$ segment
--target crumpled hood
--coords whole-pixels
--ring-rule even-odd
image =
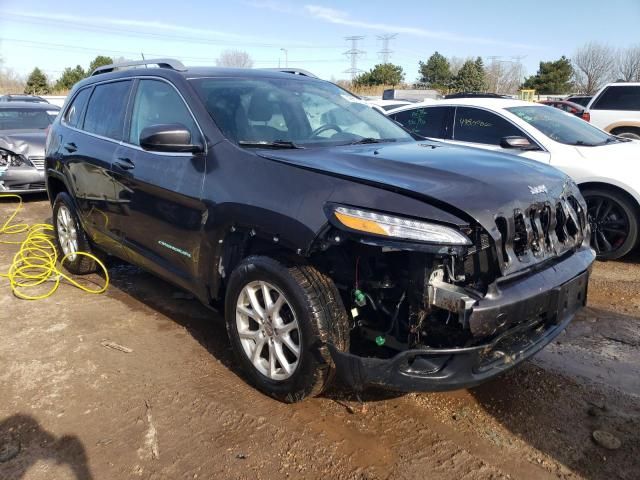
[[[44,151],[46,138],[46,134],[44,130],[4,130],[0,132],[0,149],[4,149],[17,154],[23,155],[27,157],[44,157]]]
[[[436,204],[443,202],[473,218],[497,237],[495,215],[512,215],[515,208],[524,210],[533,203],[549,200],[552,204],[569,189],[577,193],[577,188],[567,175],[554,168],[541,163],[514,156],[479,149],[446,145],[438,142],[426,142],[422,141],[397,144],[379,144],[296,150],[262,150],[258,152],[261,156],[303,167],[374,183],[384,188],[400,189],[406,192],[424,197]]]

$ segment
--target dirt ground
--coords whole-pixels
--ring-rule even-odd
[[[172,286],[133,266],[111,261],[112,284],[104,295],[93,296],[64,285],[47,300],[29,302],[13,297],[5,280],[0,281],[0,479],[227,479],[313,478],[338,479],[422,479],[549,478],[640,479],[640,252],[621,262],[596,263],[590,286],[588,306],[557,341],[532,360],[501,377],[478,388],[450,393],[396,395],[377,391],[366,392],[362,405],[353,395],[338,388],[300,404],[284,406],[248,387],[235,365],[220,317]],[[37,223],[50,218],[50,209],[44,196],[29,200],[19,220]],[[620,441],[619,449],[607,450],[595,442],[591,434],[598,429],[611,433]],[[0,244],[0,271],[6,271],[15,248]],[[15,204],[0,201],[0,225]],[[129,353],[103,346],[104,341],[126,346]]]

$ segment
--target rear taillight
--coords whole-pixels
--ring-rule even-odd
[[[590,113],[586,111],[582,113],[582,119],[588,122],[590,122]]]

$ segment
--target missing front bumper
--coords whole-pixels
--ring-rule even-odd
[[[367,387],[374,386],[401,391],[441,391],[472,387],[490,379],[532,356],[548,344],[563,331],[586,301],[589,273],[594,257],[590,250],[585,249],[575,253],[568,258],[547,269],[501,284],[499,289],[476,304],[469,317],[469,324],[500,331],[484,344],[461,348],[423,348],[403,351],[391,358],[363,357],[341,351],[332,344],[329,348],[339,377],[343,383],[355,390],[361,390]]]

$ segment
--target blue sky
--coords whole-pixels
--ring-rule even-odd
[[[418,60],[424,60],[436,50],[447,56],[467,57],[472,56],[500,56],[504,61],[521,56],[526,73],[534,74],[540,60],[558,59],[562,54],[570,56],[577,47],[589,41],[598,41],[618,48],[640,43],[640,0],[536,1],[525,7],[525,2],[501,0],[482,2],[467,0],[430,2],[426,0],[395,2],[385,0],[321,2],[317,0],[276,0],[216,1],[194,0],[182,3],[168,0],[111,0],[107,2],[72,0],[53,2],[37,0],[0,0],[0,54],[6,67],[25,75],[37,65],[53,79],[66,67],[79,64],[85,67],[98,54],[131,58],[162,56],[180,58],[186,65],[213,65],[217,56],[225,49],[234,48],[245,50],[253,57],[256,67],[284,66],[285,55],[281,48],[287,48],[289,65],[307,69],[326,79],[348,78],[349,60],[342,54],[349,48],[344,36],[363,35],[358,47],[366,53],[358,61],[358,68],[367,69],[380,62],[381,42],[377,35],[398,33],[390,45],[392,62],[403,66],[408,82],[417,78]]]

